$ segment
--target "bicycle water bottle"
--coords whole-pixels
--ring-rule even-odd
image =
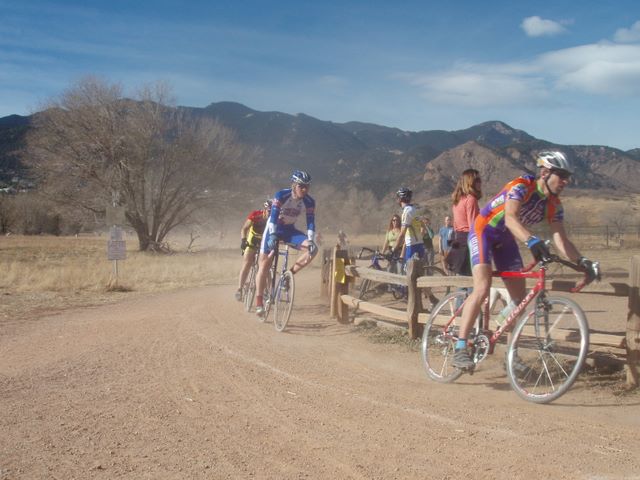
[[[508,318],[517,305],[512,299],[499,313],[499,317],[498,322],[501,324],[508,319]]]

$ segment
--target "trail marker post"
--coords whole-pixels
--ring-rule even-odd
[[[113,281],[116,286],[118,282],[118,260],[126,260],[126,242],[124,238],[124,231],[121,227],[125,221],[124,207],[114,205],[107,207],[106,214],[107,225],[110,225],[109,236],[107,243],[107,256],[108,260],[113,261]]]

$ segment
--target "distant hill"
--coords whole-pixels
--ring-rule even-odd
[[[320,120],[304,114],[291,115],[279,112],[260,112],[235,102],[217,102],[204,108],[178,107],[193,115],[212,118],[234,131],[241,142],[256,148],[260,152],[255,161],[254,172],[278,183],[286,183],[290,170],[297,168],[309,170],[317,183],[330,183],[342,188],[352,186],[371,190],[381,198],[402,184],[412,185],[421,195],[436,196],[449,194],[457,177],[465,168],[474,167],[481,171],[484,179],[484,190],[489,192],[500,186],[506,178],[534,169],[533,154],[543,148],[557,147],[566,152],[576,164],[576,188],[613,190],[640,193],[636,175],[640,170],[640,148],[627,152],[604,146],[562,146],[541,140],[499,121],[490,121],[461,130],[451,131],[437,130],[413,132],[362,122],[337,123]],[[24,135],[30,127],[30,117],[12,115],[0,119],[0,180],[22,169],[18,159],[23,147]]]
[[[30,117],[16,115],[9,116],[0,118],[0,182],[4,184],[9,184],[14,177],[24,174],[22,166],[20,162],[20,155],[24,147],[24,138],[30,124]]]

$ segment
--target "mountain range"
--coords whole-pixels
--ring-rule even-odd
[[[605,146],[558,145],[539,139],[499,121],[488,121],[466,129],[453,131],[437,130],[413,132],[362,122],[338,123],[320,120],[302,113],[294,115],[278,112],[260,112],[234,102],[217,102],[203,108],[179,107],[192,115],[213,118],[234,132],[240,142],[255,148],[258,153],[252,160],[252,168],[256,176],[266,177],[276,184],[286,184],[290,171],[297,168],[308,170],[316,183],[330,183],[341,188],[352,186],[369,190],[381,198],[401,185],[411,186],[422,195],[440,196],[449,194],[459,175],[466,168],[473,167],[481,172],[486,192],[496,190],[509,179],[522,173],[535,171],[533,156],[540,149],[557,148],[563,150],[575,165],[574,187],[640,193],[640,186],[635,175],[640,172],[640,149],[625,151]],[[0,119],[0,181],[7,182],[17,174],[24,173],[20,161],[26,133],[31,126],[31,116],[11,115]]]

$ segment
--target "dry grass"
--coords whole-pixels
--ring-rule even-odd
[[[135,240],[128,238],[127,259],[118,263],[119,267],[118,283],[113,282],[113,263],[106,259],[106,237],[79,237],[11,236],[0,238],[0,321],[9,318],[15,319],[31,316],[38,311],[48,311],[76,306],[113,302],[134,295],[182,288],[221,284],[232,284],[236,281],[241,261],[238,249],[221,243],[219,239],[215,240],[215,246],[200,244],[200,251],[193,253],[183,252],[188,243],[184,238],[172,244],[177,250],[181,245],[184,249],[173,255],[162,255],[139,252]],[[591,258],[600,260],[605,272],[628,271],[630,256],[640,254],[640,249],[598,249],[584,249],[584,254]],[[352,246],[381,246],[382,235],[371,234],[348,238]],[[330,245],[333,235],[326,235],[324,246]],[[319,268],[319,263],[315,261],[311,268]]]
[[[24,316],[36,310],[119,300],[126,292],[143,293],[171,290],[179,288],[232,283],[236,280],[240,264],[239,251],[227,249],[209,249],[196,253],[178,252],[172,255],[160,255],[136,251],[137,242],[128,241],[127,259],[118,263],[118,281],[114,283],[113,262],[106,260],[106,239],[98,237],[41,237],[11,236],[0,238],[0,292],[2,299],[0,306],[0,316]]]

